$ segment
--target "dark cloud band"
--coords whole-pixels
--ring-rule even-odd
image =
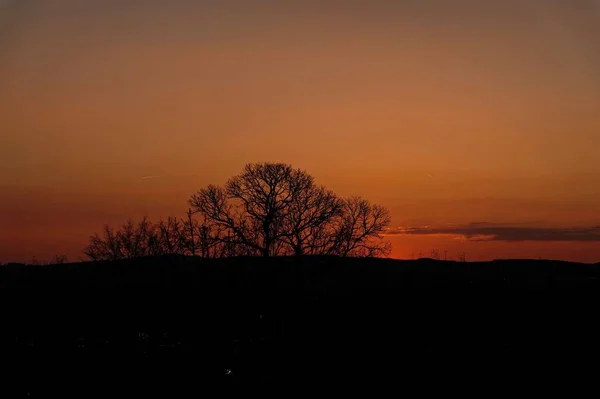
[[[439,228],[431,227],[417,227],[401,228],[388,231],[387,235],[453,235],[462,236],[471,241],[559,241],[600,242],[600,226],[580,228],[582,227],[564,228],[534,227],[517,225],[497,224],[481,222],[477,222],[466,225],[451,227],[443,227]]]

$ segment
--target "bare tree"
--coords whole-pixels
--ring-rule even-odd
[[[210,185],[206,188],[201,190],[196,194],[191,197],[189,201],[195,213],[199,213],[203,216],[217,229],[224,232],[214,237],[222,244],[226,246],[233,246],[237,247],[242,246],[247,247],[253,250],[259,250],[258,245],[253,243],[252,232],[247,221],[239,207],[232,205],[228,198],[226,191],[222,188],[214,185]]]
[[[121,244],[121,250],[124,258],[135,258],[150,255],[148,244],[156,234],[156,226],[149,222],[147,217],[145,215],[141,221],[136,224],[130,219],[124,224],[118,234]]]
[[[217,237],[225,237],[224,230],[210,225],[205,221],[201,224],[188,213],[188,219],[180,219],[173,217],[168,217],[166,221],[162,220],[156,224],[151,222],[145,217],[137,223],[130,219],[116,230],[105,224],[102,236],[96,234],[90,237],[89,244],[84,250],[85,257],[91,260],[107,260],[126,259],[145,256],[156,256],[168,254],[194,255],[198,254],[203,257],[218,257],[229,256],[233,254],[233,248],[218,240]]]
[[[84,255],[91,260],[116,260],[124,257],[121,248],[120,232],[116,232],[108,225],[104,225],[103,230],[103,235],[101,236],[96,233],[90,237],[88,246],[84,248]]]
[[[187,218],[184,224],[185,228],[185,240],[192,256],[198,255],[203,258],[219,258],[233,255],[234,245],[228,243],[227,235],[230,235],[229,230],[218,224],[212,222],[205,216],[201,214],[202,220],[201,222],[193,218],[193,213],[190,208],[187,214]]]
[[[88,246],[84,248],[84,255],[91,260],[112,260],[132,258],[166,253],[165,244],[161,239],[158,226],[148,221],[146,216],[140,222],[136,223],[131,219],[124,223],[119,230],[115,230],[108,225],[104,225],[102,237],[97,233],[90,237]]]
[[[220,225],[212,222],[204,215],[201,215],[202,221],[200,222],[194,218],[194,213],[191,208],[186,212],[186,217],[183,221],[183,235],[182,239],[186,249],[186,254],[193,256],[199,256],[205,258],[218,258],[230,255],[230,247],[224,243],[226,241],[227,230]]]
[[[340,199],[331,191],[315,185],[313,177],[305,171],[280,163],[247,164],[241,173],[228,180],[223,187],[212,185],[200,190],[189,199],[190,207],[184,219],[170,218],[157,224],[152,223],[145,217],[137,223],[130,219],[116,231],[106,224],[101,235],[91,236],[84,253],[90,260],[110,260],[167,254],[180,254],[213,258],[233,256],[259,256],[332,254],[342,256],[384,256],[390,253],[391,245],[381,237],[391,220],[387,209],[359,197]]]
[[[51,264],[60,265],[58,264],[63,264],[68,262],[68,257],[65,255],[55,255],[50,262]]]
[[[136,228],[137,227],[135,223],[132,219],[128,219],[126,223],[122,225],[120,230],[117,232],[119,238],[120,246],[122,252],[123,258],[133,258],[139,255],[140,250],[139,235]],[[141,222],[145,224],[145,219]]]
[[[257,163],[246,165],[242,173],[228,180],[223,188],[212,185],[192,196],[190,203],[194,210],[203,214],[213,224],[227,231],[229,234],[218,238],[225,243],[246,247],[244,252],[255,252],[263,256],[279,255],[282,251],[281,241],[288,233],[285,228],[286,218],[289,214],[293,205],[303,193],[313,187],[313,178],[304,171],[293,168],[289,165],[278,163]]]
[[[342,256],[364,256],[368,257],[387,256],[391,251],[391,245],[388,241],[384,240],[382,235],[391,222],[389,212],[385,207],[378,205],[373,205],[369,201],[358,196],[354,196],[344,200],[342,207],[342,215],[339,219],[333,236],[334,240],[330,252]]]
[[[197,250],[199,246],[199,236],[198,232],[199,228],[198,223],[193,217],[193,213],[190,207],[186,214],[186,218],[183,222],[183,241],[186,248],[190,255],[195,256]]]
[[[158,225],[158,241],[161,254],[185,254],[188,248],[185,238],[185,226],[181,223],[179,219],[172,217],[168,217],[166,222],[161,220]]]
[[[387,209],[379,205],[373,205],[359,196],[342,200],[329,190],[315,185],[313,177],[303,170],[293,168],[289,165],[277,163],[247,164],[241,174],[230,179],[223,188],[211,185],[192,196],[189,202],[194,212],[202,214],[212,229],[219,229],[220,234],[213,236],[219,243],[236,248],[236,254],[269,256],[277,255],[332,254],[343,256],[385,256],[391,252],[390,243],[382,239],[382,234],[391,221]]]
[[[287,244],[295,255],[312,254],[325,254],[332,242],[331,238],[332,227],[335,219],[342,216],[343,201],[332,192],[322,187],[311,187],[299,193],[298,197],[291,205],[284,224],[285,233],[282,237],[283,241]]]

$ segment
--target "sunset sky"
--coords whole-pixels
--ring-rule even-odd
[[[388,207],[392,215],[393,257],[429,256],[433,248],[450,257],[465,251],[469,260],[504,258],[553,258],[591,262],[600,262],[600,0],[331,0],[327,1],[173,0],[0,0],[0,261],[27,261],[65,254],[75,262],[89,237],[106,223],[117,225],[146,214],[152,219],[184,215],[189,196],[209,183],[222,184],[249,162],[281,161],[309,171],[321,183],[341,195],[357,194]]]

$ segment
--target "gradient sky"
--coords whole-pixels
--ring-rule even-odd
[[[600,0],[371,0],[359,1],[129,0],[0,0],[0,261],[23,261],[63,254],[76,261],[88,237],[106,223],[119,224],[129,217],[183,215],[189,195],[210,183],[222,183],[250,161],[282,161],[307,170],[320,182],[342,195],[359,194],[388,207],[392,213],[394,258],[447,250],[449,258],[464,250],[468,259],[539,257],[600,262],[600,234],[592,228],[600,224]],[[485,240],[478,239],[481,225],[487,227]]]

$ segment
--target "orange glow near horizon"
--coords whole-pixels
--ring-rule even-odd
[[[76,261],[88,237],[107,223],[114,225],[146,214],[153,219],[184,215],[189,195],[210,183],[221,184],[250,161],[281,161],[309,171],[321,183],[341,195],[358,194],[390,208],[394,227],[465,225],[476,222],[563,228],[600,226],[600,14],[597,2],[531,1],[516,0],[395,2],[382,0],[348,2],[272,1],[146,1],[143,6],[112,1],[8,1],[0,4],[0,261],[26,261],[64,254]],[[600,261],[600,241],[582,239],[557,241],[469,241],[449,236],[400,234],[390,237],[394,246],[393,257],[408,258],[420,252],[427,257],[433,248],[450,257],[465,251],[467,259],[520,258],[553,258],[591,262]]]

